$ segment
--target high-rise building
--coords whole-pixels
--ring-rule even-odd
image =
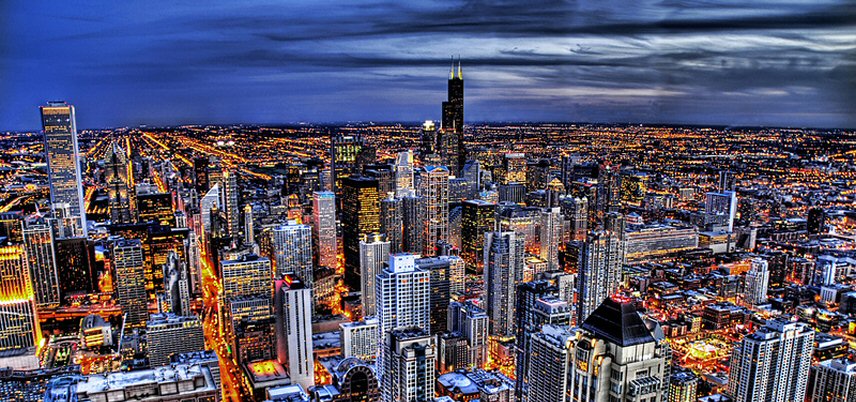
[[[358,135],[333,135],[331,142],[331,164],[333,188],[333,192],[339,197],[343,195],[342,188],[344,179],[360,173],[361,168],[359,164],[361,155],[365,146],[363,139]],[[342,207],[346,201],[342,198]]]
[[[496,205],[482,200],[468,200],[462,203],[461,230],[461,256],[464,260],[469,268],[477,273],[483,272],[484,241],[486,232],[494,230]]]
[[[396,198],[391,194],[387,197],[380,201],[380,211],[381,233],[385,234],[390,244],[390,253],[398,253],[402,251],[404,227],[403,224],[403,211],[401,198]]]
[[[416,259],[416,265],[417,267],[430,273],[430,328],[426,328],[433,336],[447,330],[448,310],[451,299],[452,271],[449,256],[441,256]]]
[[[402,213],[402,252],[407,252],[421,254],[426,237],[425,232],[425,217],[426,207],[425,209],[426,200],[423,196],[406,196],[401,199]]]
[[[582,245],[581,255],[582,259],[578,275],[578,287],[579,301],[577,319],[580,322],[584,321],[604,299],[614,294],[620,288],[622,268],[624,260],[623,243],[617,234],[610,231],[594,231],[589,234],[586,241]]]
[[[725,170],[719,172],[718,191],[722,192],[729,191],[735,191],[735,187],[736,183],[735,181],[734,172]]]
[[[526,154],[517,152],[515,153],[509,153],[504,155],[503,164],[504,176],[501,182],[503,184],[507,184],[516,183],[525,185],[527,174],[527,163]]]
[[[827,217],[826,212],[823,208],[819,207],[813,207],[809,208],[807,216],[807,230],[810,235],[816,235],[824,233],[826,229],[826,221]]]
[[[129,189],[132,184],[131,178],[128,171],[129,167],[126,155],[124,151],[118,143],[114,141],[108,149],[104,162],[105,176],[110,214],[111,223],[116,224],[131,223],[134,219],[135,212],[134,207],[135,202],[134,199],[135,193]]]
[[[706,194],[705,213],[705,225],[708,230],[717,231],[733,232],[735,218],[737,209],[737,201],[736,192],[732,191],[726,191],[724,192],[710,192]]]
[[[399,197],[411,194],[414,190],[414,160],[412,151],[408,150],[408,151],[399,152],[396,157],[395,168],[395,196]]]
[[[468,366],[473,367],[483,367],[487,363],[488,349],[488,317],[484,310],[473,303],[468,301],[463,303],[457,302],[450,303],[448,311],[448,331],[460,333],[465,340],[466,338],[469,353],[468,360]]]
[[[238,175],[237,171],[229,170],[224,170],[221,182],[221,201],[222,209],[225,214],[227,226],[227,233],[234,238],[238,238],[241,234],[241,228],[239,223],[240,215],[239,199],[240,197],[238,183]]]
[[[74,107],[63,102],[49,102],[47,106],[41,106],[42,123],[45,136],[45,152],[49,175],[51,207],[55,210],[58,208],[68,213],[55,213],[55,217],[61,214],[58,218],[59,237],[77,237],[86,236],[87,232],[85,209],[78,143]]]
[[[53,230],[45,220],[25,219],[22,223],[22,229],[24,244],[32,287],[35,293],[36,304],[41,307],[58,306],[61,298],[57,261],[55,255]]]
[[[484,271],[485,291],[484,300],[489,322],[489,335],[500,337],[513,337],[515,333],[514,325],[516,292],[516,284],[522,281],[524,266],[524,237],[512,232],[487,232],[484,250]]]
[[[371,233],[378,233],[380,229],[380,211],[379,204],[378,183],[376,179],[356,176],[342,179],[342,215],[341,219],[342,227],[345,267],[344,276],[345,284],[352,289],[359,289],[361,285],[360,276],[360,265],[359,242]]]
[[[3,301],[0,305],[0,356],[9,356],[33,352],[39,341],[39,327],[36,312],[32,286],[27,268],[26,254],[23,247],[19,245],[0,246],[0,297]]]
[[[588,230],[588,199],[585,197],[578,198],[574,197],[567,197],[562,200],[561,204],[561,208],[566,219],[569,223],[569,232],[568,240],[584,241]]]
[[[175,210],[172,203],[172,193],[146,192],[138,192],[136,199],[136,203],[137,217],[139,222],[152,222],[164,226],[175,227]]]
[[[348,358],[353,356],[365,361],[373,361],[376,359],[380,345],[378,339],[378,322],[377,318],[372,317],[356,322],[348,322],[339,324],[340,330],[340,338],[343,357]]]
[[[435,368],[437,353],[434,338],[424,329],[417,327],[407,327],[390,332],[386,337],[384,343],[384,349],[388,351],[388,357],[383,366],[381,378],[381,392],[383,401],[430,401],[434,399],[435,376]]]
[[[200,200],[200,213],[203,231],[202,236],[205,237],[211,233],[212,225],[212,211],[218,211],[220,208],[220,187],[219,183],[214,183],[205,195]]]
[[[376,313],[375,280],[377,275],[382,271],[385,264],[389,261],[390,251],[390,243],[383,234],[370,234],[365,239],[360,241],[360,259],[361,299],[363,311],[363,316],[374,316]]]
[[[663,402],[696,402],[697,400],[698,377],[690,371],[678,371],[671,375],[668,394],[668,401]]]
[[[171,314],[155,314],[150,317],[146,329],[149,363],[151,367],[157,367],[169,364],[173,355],[205,350],[205,341],[203,331],[202,320],[197,316],[182,316]]]
[[[252,204],[246,204],[244,208],[244,239],[247,244],[251,244],[255,243],[254,223],[253,210]]]
[[[419,172],[419,178],[418,195],[425,198],[425,225],[426,233],[425,242],[422,252],[423,256],[435,256],[437,243],[441,241],[449,241],[449,170],[441,166],[427,166]]]
[[[270,297],[272,290],[272,283],[273,277],[270,259],[250,254],[231,260],[223,260],[220,267],[221,277],[221,297],[227,300],[242,296],[253,296],[264,295]]]
[[[563,234],[563,224],[559,206],[553,208],[546,208],[541,212],[540,233],[540,257],[547,262],[547,271],[554,271],[559,269],[559,246],[562,242]]]
[[[753,258],[750,263],[751,267],[744,277],[744,287],[743,298],[744,302],[750,305],[759,305],[765,303],[767,299],[767,291],[769,283],[770,275],[767,261],[761,258]]]
[[[527,402],[553,402],[569,400],[569,381],[573,348],[574,336],[566,327],[546,325],[537,332],[530,334],[529,349],[521,352],[532,356],[526,367],[519,370],[519,372],[525,371],[530,379],[527,395]]]
[[[289,368],[289,374],[292,383],[300,384],[305,390],[314,386],[314,362],[312,336],[312,309],[313,302],[311,289],[306,287],[297,279],[287,276],[282,280],[277,282],[275,305],[277,360]]]
[[[279,278],[286,274],[292,274],[298,279],[305,283],[307,288],[311,289],[313,282],[312,231],[310,225],[298,224],[295,220],[290,220],[286,224],[275,227],[271,230],[273,252],[275,269],[275,277]]]
[[[125,325],[132,328],[137,327],[144,327],[148,318],[148,298],[146,292],[146,283],[142,243],[137,239],[119,239],[112,243],[112,261],[115,274],[114,280],[118,302],[123,308],[125,315]]]
[[[313,239],[317,249],[317,255],[318,266],[322,267],[337,268],[337,263],[338,245],[337,241],[336,224],[336,202],[334,192],[314,192],[312,200],[312,219]]]
[[[86,238],[66,238],[64,239],[54,239],[54,248],[57,261],[62,261],[64,266],[63,269],[58,270],[58,279],[60,290],[60,295],[87,294],[94,291],[96,278],[93,272],[92,266],[93,262],[91,256],[89,246]]]
[[[768,401],[773,402],[798,401],[804,400],[808,379],[815,331],[807,324],[794,322],[781,318],[769,319],[765,326],[746,336],[736,345],[731,357],[731,368],[728,381],[728,393],[735,402]]]
[[[557,299],[558,288],[546,280],[537,280],[518,284],[515,305],[516,349],[521,352],[516,354],[516,380],[515,393],[522,397],[525,393],[528,374],[526,371],[529,364],[528,348],[531,335],[539,331],[544,324],[551,324],[568,326],[571,317],[570,308],[564,300]]]
[[[466,150],[464,146],[464,84],[461,65],[459,60],[457,71],[456,73],[453,62],[448,83],[447,101],[442,103],[442,120],[441,125],[443,134],[446,138],[443,142],[447,147],[445,151],[440,153],[446,153],[450,172],[454,175],[460,175],[459,169],[463,167],[466,161]],[[457,161],[452,159],[457,157]]]
[[[811,367],[814,372],[811,401],[814,402],[848,402],[856,399],[856,362],[845,357],[821,361],[818,365]]]
[[[669,349],[661,347],[662,340],[656,339],[632,303],[622,303],[608,298],[581,324],[571,348],[570,370],[567,387],[570,400],[601,402],[616,401],[662,401],[666,390],[670,362]],[[530,373],[530,379],[534,380],[543,373]]]
[[[410,254],[398,254],[390,256],[388,266],[376,276],[376,316],[378,320],[378,338],[384,345],[379,351],[377,367],[385,367],[383,360],[389,344],[386,340],[389,333],[397,329],[415,327],[428,331],[430,327],[430,273],[417,267],[415,261],[417,256]]]

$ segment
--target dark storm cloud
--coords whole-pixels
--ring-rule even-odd
[[[6,18],[0,36],[0,128],[33,128],[38,122],[35,106],[45,99],[68,98],[78,105],[81,125],[165,124],[191,122],[281,122],[301,120],[419,120],[438,117],[450,55],[462,55],[467,82],[468,120],[540,120],[632,121],[831,126],[856,126],[856,6],[848,2],[704,1],[588,1],[519,2],[515,1],[455,1],[438,3],[386,1],[334,3],[247,1],[239,5],[214,2],[201,7],[194,3],[168,3],[152,6],[90,2],[0,3],[0,19]]]

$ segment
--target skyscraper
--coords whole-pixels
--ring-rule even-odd
[[[464,84],[460,59],[456,70],[453,62],[448,82],[447,101],[442,103],[442,122],[441,126],[446,135],[454,135],[450,140],[445,142],[457,148],[453,151],[446,151],[450,154],[454,154],[457,160],[454,166],[449,166],[452,173],[456,176],[460,174],[459,169],[463,167],[466,161],[466,150],[464,146]]]
[[[424,217],[426,212],[426,201],[425,197],[417,196],[406,196],[401,199],[402,217],[402,251],[407,252],[421,254],[425,241],[425,230],[426,221]]]
[[[407,151],[399,152],[396,157],[395,168],[395,194],[397,198],[411,193],[414,189],[414,179],[413,152],[409,150]]]
[[[231,260],[223,260],[220,267],[221,277],[221,297],[227,300],[243,296],[254,296],[263,295],[270,298],[272,290],[272,274],[271,263],[269,259],[250,254]]]
[[[515,335],[514,327],[516,292],[516,284],[522,281],[523,275],[525,249],[524,248],[524,237],[513,232],[487,232],[484,250],[484,271],[485,291],[484,300],[489,322],[489,335],[500,337],[511,337]]]
[[[313,237],[318,253],[318,266],[327,267],[335,269],[337,266],[337,257],[338,249],[336,229],[336,202],[334,192],[314,192],[312,202],[312,221]]]
[[[848,402],[856,399],[856,362],[847,358],[838,358],[823,361],[813,367],[814,373],[813,392],[811,398],[811,402]]]
[[[527,402],[551,402],[568,401],[570,374],[574,335],[565,328],[559,326],[545,325],[540,331],[532,334],[529,343],[529,349],[521,352],[532,356],[527,366],[518,370],[518,372],[526,371],[530,379],[527,395]]]
[[[44,219],[25,219],[22,224],[23,228],[24,247],[29,268],[29,276],[31,280],[37,306],[43,307],[58,306],[60,302],[61,297],[58,273],[58,267],[55,254],[53,231]]]
[[[313,267],[311,226],[300,224],[290,219],[286,224],[277,226],[270,231],[272,238],[272,246],[274,255],[275,275],[278,278],[285,274],[292,274],[298,279],[305,283],[307,288],[312,288],[313,280]]]
[[[376,278],[376,316],[378,320],[378,340],[384,345],[379,352],[377,367],[385,368],[383,361],[385,354],[389,353],[389,344],[387,336],[394,330],[403,328],[416,327],[428,332],[430,325],[430,273],[417,267],[415,262],[416,256],[409,254],[397,254],[390,257],[389,264]],[[382,378],[383,370],[378,370]]]
[[[483,264],[485,233],[494,229],[495,219],[495,211],[496,205],[480,200],[468,200],[462,203],[461,230],[461,256],[464,260],[469,268],[477,273],[483,272]]]
[[[424,329],[417,327],[407,327],[390,332],[384,342],[384,347],[388,352],[388,358],[382,367],[381,384],[382,401],[430,401],[434,399],[435,376],[435,368],[437,353],[434,338]]]
[[[378,274],[382,271],[385,264],[389,261],[390,251],[390,242],[386,240],[385,236],[381,234],[370,234],[365,239],[360,241],[360,263],[361,297],[363,312],[363,316],[374,316],[376,312],[375,279]]]
[[[112,244],[112,258],[115,274],[115,282],[117,301],[123,308],[125,315],[125,324],[129,327],[144,327],[148,318],[148,298],[146,294],[146,282],[142,245],[139,239],[119,239]]]
[[[559,250],[559,246],[562,241],[563,233],[562,217],[560,213],[560,208],[556,207],[552,208],[546,208],[541,211],[540,234],[540,257],[547,262],[547,271],[554,271],[559,269],[559,262],[558,258]]]
[[[170,314],[157,314],[152,316],[147,324],[146,331],[149,361],[151,367],[157,367],[169,364],[173,355],[206,350],[201,317],[195,316],[182,316]]]
[[[398,253],[402,251],[404,227],[403,224],[403,211],[401,198],[395,198],[391,193],[388,197],[380,201],[380,209],[381,233],[385,234],[390,244],[390,253]]]
[[[236,238],[241,235],[241,229],[239,223],[240,212],[239,201],[239,188],[237,183],[238,175],[236,171],[230,170],[224,170],[221,182],[221,205],[226,217],[227,228],[227,232],[231,237]]]
[[[60,237],[79,237],[87,234],[85,209],[76,126],[75,111],[74,107],[63,102],[49,102],[47,106],[41,106],[42,123],[45,136],[45,152],[49,175],[51,206],[53,210],[59,208],[68,214],[62,213],[58,220]]]
[[[426,328],[433,336],[447,330],[448,310],[451,299],[451,288],[452,280],[450,258],[449,256],[441,256],[416,259],[416,265],[417,267],[430,273],[430,328]]]
[[[472,302],[468,301],[463,303],[457,302],[451,302],[448,309],[448,331],[461,333],[462,337],[466,339],[469,354],[468,359],[468,365],[471,367],[483,367],[487,363],[488,349],[488,317],[484,310]]]
[[[380,229],[380,219],[378,185],[377,179],[358,176],[342,179],[342,191],[343,205],[341,221],[342,225],[345,266],[344,279],[346,285],[352,289],[359,289],[361,285],[360,278],[360,265],[359,242],[371,233],[378,233]]]
[[[697,400],[698,377],[690,371],[680,371],[671,375],[668,396],[668,401],[663,402],[696,402]]]
[[[604,299],[614,294],[620,286],[622,269],[624,258],[623,243],[617,234],[610,231],[594,231],[589,234],[581,249],[582,259],[578,275],[579,301],[577,318],[578,322],[584,321]]]
[[[360,170],[360,155],[363,151],[365,144],[362,138],[358,135],[345,135],[340,134],[332,136],[331,143],[331,164],[333,187],[333,191],[339,198],[342,194],[343,180],[351,176],[359,174]],[[346,200],[342,199],[343,205]]]
[[[251,244],[255,243],[254,222],[253,211],[252,204],[246,204],[244,208],[244,239],[247,244]]]
[[[770,273],[767,261],[761,258],[754,258],[750,262],[751,266],[750,270],[746,273],[744,280],[744,287],[743,298],[744,302],[750,305],[756,305],[763,304],[767,299],[767,293],[770,277]]]
[[[425,220],[426,236],[422,254],[426,256],[436,255],[435,251],[438,241],[449,241],[449,171],[446,167],[427,166],[419,172],[420,176],[418,194],[425,198]]]
[[[39,340],[39,329],[31,284],[27,267],[26,257],[23,247],[19,245],[0,246],[0,298],[4,302],[0,304],[0,355],[15,355],[27,353],[34,350]]]
[[[815,331],[808,325],[779,318],[767,320],[766,325],[746,336],[736,345],[731,357],[731,367],[728,383],[728,394],[737,402],[767,401],[772,402],[801,401],[805,398]]]
[[[574,197],[567,197],[562,200],[561,207],[566,220],[569,221],[569,232],[568,240],[584,241],[588,230],[588,199],[585,197],[578,198]]]
[[[505,176],[502,179],[501,184],[507,184],[516,183],[525,185],[527,174],[527,161],[525,153],[516,152],[514,153],[509,153],[504,155],[503,163],[503,168]]]
[[[705,225],[708,230],[717,231],[733,232],[734,222],[736,216],[737,206],[737,201],[736,192],[732,191],[727,191],[723,192],[709,192],[706,194],[705,213]]]
[[[108,204],[110,212],[111,223],[116,224],[131,223],[134,219],[134,199],[135,193],[129,189],[131,183],[128,170],[127,157],[119,144],[114,141],[108,149],[104,162],[105,176],[105,181],[107,186]]]
[[[275,311],[276,329],[277,359],[282,365],[287,365],[292,383],[296,383],[307,389],[315,385],[314,380],[314,362],[312,336],[312,308],[313,302],[311,290],[298,280],[287,276],[282,280],[277,282],[276,286]]]

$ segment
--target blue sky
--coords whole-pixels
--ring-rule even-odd
[[[539,121],[641,122],[842,127],[856,127],[856,6],[853,2],[765,0],[752,1],[612,0],[543,1],[344,1],[340,2],[274,1],[30,1],[0,0],[0,130],[38,129],[38,106],[47,100],[66,99],[78,107],[78,126],[90,128],[143,124],[332,122],[351,121],[414,121],[439,119],[450,55],[460,55],[464,64],[467,121]]]

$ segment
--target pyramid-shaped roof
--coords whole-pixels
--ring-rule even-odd
[[[623,347],[656,341],[650,331],[632,303],[623,303],[607,297],[596,310],[582,323],[581,328],[590,332],[597,337]]]

